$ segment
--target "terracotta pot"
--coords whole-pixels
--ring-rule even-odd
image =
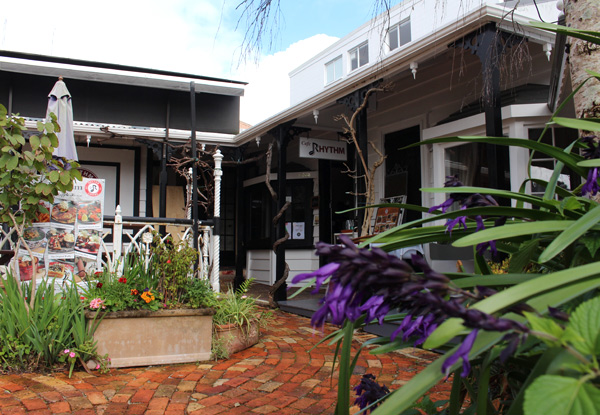
[[[248,325],[240,326],[236,324],[215,325],[215,336],[217,340],[222,342],[229,355],[241,351],[258,343],[260,332],[258,321],[252,321],[248,327]]]
[[[86,312],[86,318],[90,326],[96,323],[102,318],[94,334],[94,339],[98,345],[98,351],[100,355],[108,354],[111,360],[110,367],[126,367],[193,362],[209,360],[211,356],[212,326],[213,309],[177,309],[152,311],[147,310],[122,311],[105,313],[94,322],[95,312]]]

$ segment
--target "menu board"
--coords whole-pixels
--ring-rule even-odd
[[[400,207],[379,207],[376,213],[374,229],[373,233],[376,234],[381,233],[398,225],[398,221],[400,216]]]
[[[73,190],[56,196],[53,203],[41,202],[47,211],[38,214],[36,220],[30,228],[24,230],[24,239],[32,252],[33,258],[23,245],[19,249],[18,257],[19,263],[19,273],[22,281],[32,280],[33,276],[33,265],[37,264],[37,273],[36,278],[42,278],[46,276],[70,281],[74,277],[77,282],[82,275],[95,271],[98,261],[98,255],[102,239],[103,216],[104,210],[104,179],[85,178],[81,181],[75,181]]]

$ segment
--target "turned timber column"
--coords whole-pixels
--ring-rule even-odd
[[[221,182],[221,178],[223,174],[221,167],[223,156],[220,150],[217,150],[213,156],[215,164],[214,175],[215,184],[214,197],[214,217],[213,240],[213,256],[211,281],[213,289],[216,293],[220,292],[220,235],[221,229],[220,216]]]

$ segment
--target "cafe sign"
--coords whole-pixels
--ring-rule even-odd
[[[304,158],[346,161],[347,159],[347,143],[343,141],[324,140],[318,139],[300,137],[299,146],[299,157]]]

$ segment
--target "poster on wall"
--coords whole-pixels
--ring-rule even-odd
[[[38,268],[35,278],[49,277],[69,282],[74,276],[77,283],[87,273],[93,271],[93,265],[97,264],[99,251],[101,243],[104,208],[104,179],[85,178],[81,181],[75,181],[73,191],[58,194],[55,198],[54,203],[41,202],[49,213],[40,213],[31,227],[25,230],[24,237],[30,249],[32,254],[22,245],[19,250],[18,255],[20,277],[22,281],[30,280],[33,276],[33,265],[36,264]]]

